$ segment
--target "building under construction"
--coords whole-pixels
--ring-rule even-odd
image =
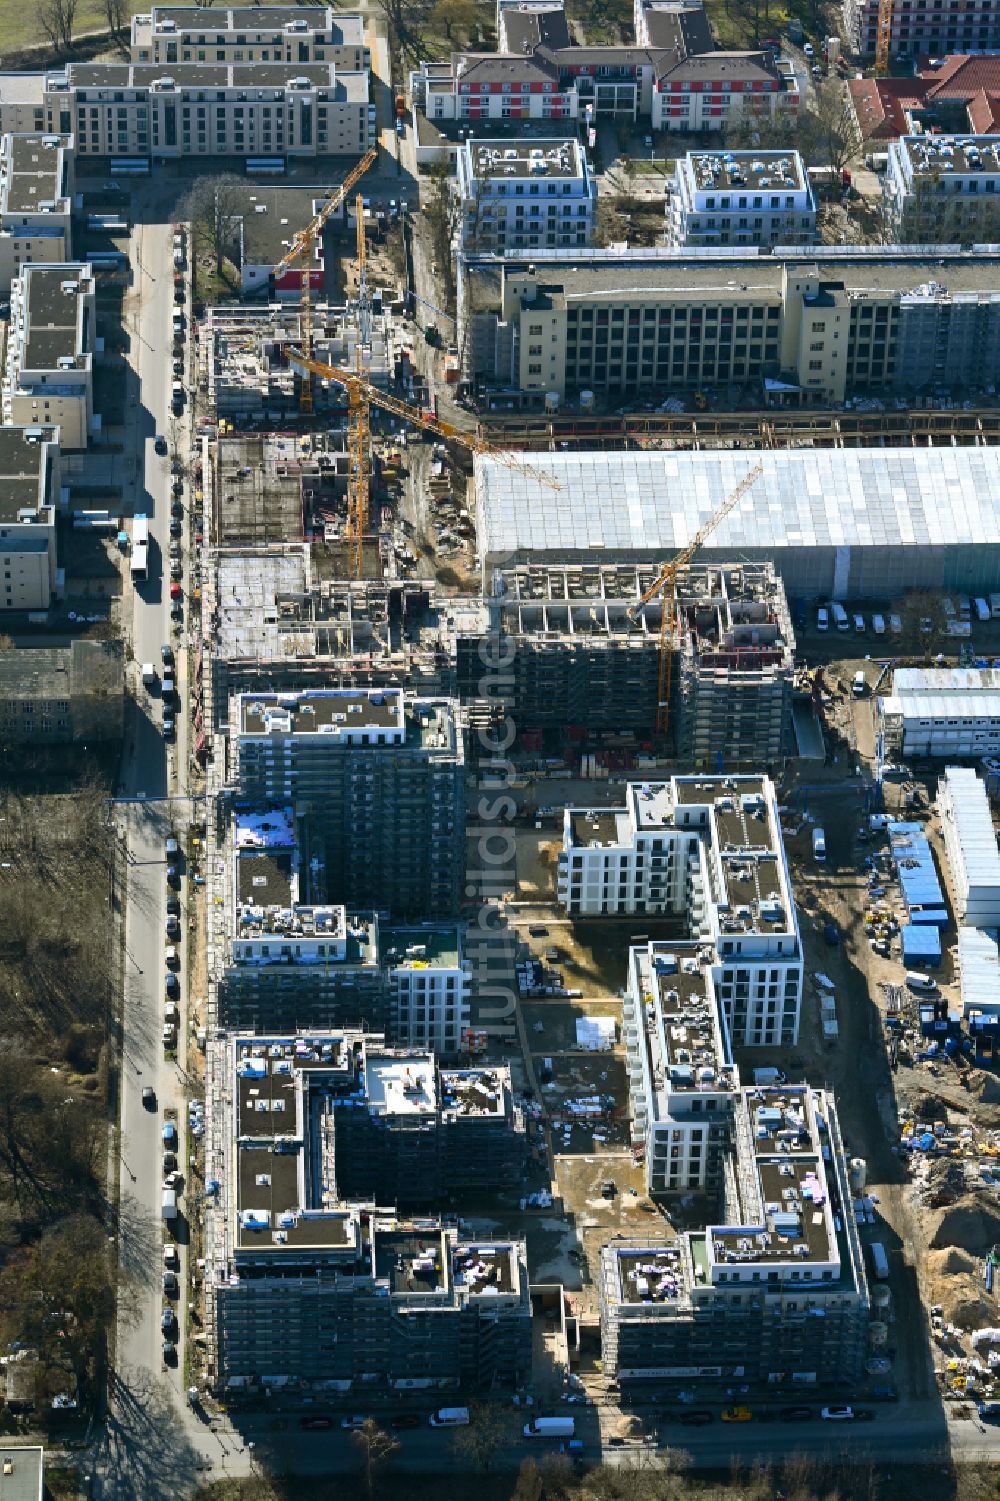
[[[739,763],[772,765],[792,748],[791,701],[794,672],[794,638],[783,584],[769,563],[722,565],[693,562],[677,578],[679,672],[674,673],[673,731],[678,756],[697,769],[715,769]]]
[[[492,1237],[488,1246],[467,1238],[433,1212],[439,1181],[410,1179],[407,1196],[424,1193],[420,1218],[406,1219],[378,1196],[380,1163],[357,1158],[341,1132],[375,1118],[384,1142],[395,1136],[405,1157],[411,1139],[425,1134],[429,1116],[461,1115],[466,1174],[478,1164],[487,1185],[498,1161],[478,1130],[499,1121],[519,1164],[524,1150],[523,1128],[510,1102],[509,1075],[505,1068],[452,1075],[417,1055],[388,1053],[379,1038],[343,1033],[241,1035],[211,1043],[206,1171],[217,1187],[205,1206],[206,1355],[216,1388],[232,1401],[277,1392],[358,1393],[443,1392],[513,1386],[527,1378],[531,1363],[531,1316],[524,1242]],[[356,1177],[360,1199],[344,1194],[344,1173]]]
[[[328,433],[293,434],[289,433],[221,435],[209,451],[213,542],[220,547],[258,547],[295,541],[311,535],[342,534],[346,509],[347,458],[342,438]]]
[[[299,411],[299,379],[288,360],[288,349],[302,346],[301,312],[297,302],[288,305],[212,307],[208,310],[199,345],[199,381],[208,417],[213,421],[268,422],[278,425]],[[340,368],[354,368],[357,327],[353,309],[318,302],[312,309],[312,347],[316,358]],[[387,386],[391,377],[405,374],[404,334],[394,335],[391,321],[381,316],[381,294],[377,293],[370,343],[363,352],[366,377],[377,386]],[[314,382],[315,411],[346,411],[345,393],[339,386]]]
[[[660,596],[640,604],[659,572],[653,564],[525,565],[496,572],[477,620],[465,609],[454,629],[458,696],[466,704],[495,695],[520,726],[527,729],[622,732],[652,737],[656,721],[662,604]],[[769,564],[705,565],[694,562],[680,575],[671,728],[678,758],[696,766],[743,761],[768,762],[780,756],[788,745],[794,644],[786,597],[780,580]],[[513,648],[484,656],[486,632],[496,633]],[[491,673],[484,664],[501,657],[504,670]]]

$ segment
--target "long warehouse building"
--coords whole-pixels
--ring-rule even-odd
[[[558,488],[488,457],[476,460],[478,548],[485,579],[499,566],[580,562],[598,555],[607,563],[659,561],[687,546],[747,474],[753,462],[763,466],[763,474],[711,534],[699,555],[702,561],[773,561],[789,597],[889,598],[913,587],[979,594],[1000,588],[1000,456],[993,448],[941,449],[925,450],[790,450],[748,455],[739,451],[669,452],[585,452],[530,455],[533,469],[550,475]]]

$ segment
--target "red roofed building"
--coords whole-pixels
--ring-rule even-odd
[[[880,141],[925,131],[992,133],[1000,127],[1000,56],[955,55],[944,59],[938,66],[927,65],[916,77],[854,80],[847,85],[859,128],[867,141]]]

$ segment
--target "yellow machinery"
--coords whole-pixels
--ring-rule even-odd
[[[890,56],[893,13],[893,0],[879,0],[877,27],[875,70],[877,78],[888,75]]]
[[[327,200],[309,225],[295,235],[288,251],[275,268],[273,274],[276,281],[299,262],[301,269],[300,302],[301,325],[300,332],[304,350],[310,356],[313,350],[311,281],[313,246],[328,220],[344,201],[353,187],[377,160],[377,150],[372,149],[365,154]],[[300,409],[304,412],[312,412],[312,384],[308,372],[300,385]]]
[[[516,459],[506,450],[498,448],[378,389],[359,370],[351,371],[332,366],[307,356],[302,350],[288,349],[289,362],[304,374],[329,379],[344,387],[348,394],[348,499],[347,532],[351,577],[361,577],[363,536],[368,510],[368,407],[372,404],[426,431],[462,446],[474,453],[491,457],[508,467],[554,490],[562,489],[559,483],[550,475]]]
[[[656,728],[661,735],[668,731],[677,615],[676,606],[676,584],[678,573],[690,563],[708,537],[751,488],[764,471],[760,463],[751,470],[703,525],[689,544],[663,567],[654,582],[641,598],[627,613],[630,620],[635,620],[644,606],[658,594],[662,596],[660,631],[658,696]]]

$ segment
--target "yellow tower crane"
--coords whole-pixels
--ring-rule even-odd
[[[677,616],[676,603],[676,584],[678,575],[692,560],[712,532],[735,507],[763,473],[763,465],[759,464],[752,468],[703,525],[689,544],[663,566],[657,577],[638,602],[627,611],[628,620],[635,621],[644,606],[657,595],[661,595],[660,637],[658,671],[658,697],[656,727],[659,734],[664,734],[668,730]]]
[[[875,65],[875,71],[877,78],[888,75],[890,56],[893,13],[893,0],[879,0],[877,19],[877,31]]]
[[[300,295],[300,335],[304,349],[310,356],[313,348],[312,325],[312,295],[311,280],[313,248],[329,218],[342,204],[353,187],[377,160],[377,150],[373,149],[367,152],[325,202],[309,224],[295,235],[288,251],[274,269],[273,276],[276,281],[298,263],[301,270]],[[307,374],[300,385],[300,410],[310,413],[313,409],[311,380]]]
[[[288,351],[289,362],[301,372],[331,380],[345,388],[348,394],[348,499],[347,534],[351,576],[361,578],[363,538],[368,508],[368,408],[374,405],[424,430],[463,447],[476,454],[491,457],[507,467],[557,491],[562,487],[551,475],[517,459],[508,451],[494,446],[384,392],[372,384],[361,372],[342,369],[306,356],[303,351],[293,348]]]

